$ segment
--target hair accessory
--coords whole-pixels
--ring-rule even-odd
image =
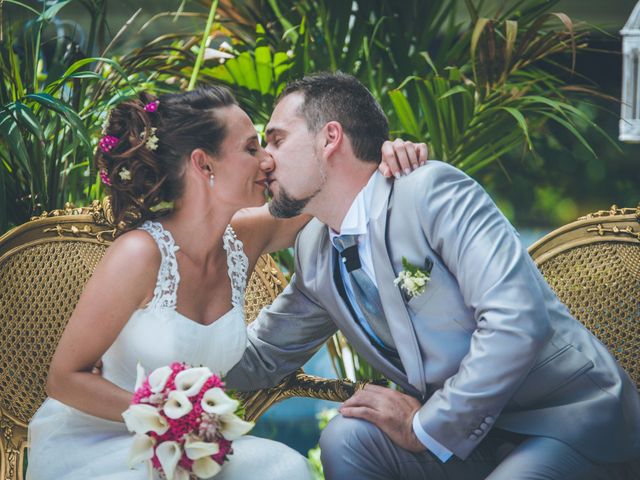
[[[159,100],[155,100],[149,103],[148,103],[144,106],[144,110],[149,113],[154,113],[157,111],[159,104]]]
[[[150,134],[147,138],[144,144],[147,149],[151,151],[155,151],[158,147],[159,138],[158,138],[156,134],[157,128],[151,126],[150,130]],[[144,139],[144,132],[139,136],[143,139]]]
[[[214,184],[215,178],[213,174],[210,174],[209,179],[209,184],[212,189],[214,186]]]
[[[106,170],[102,169],[101,169],[99,173],[100,178],[102,182],[103,183],[108,186],[111,186],[111,182],[107,173]]]
[[[122,168],[119,172],[118,174],[120,177],[122,181],[130,181],[131,179],[131,173],[128,169],[124,168]]]
[[[111,135],[106,135],[101,138],[99,142],[99,146],[103,153],[109,153],[119,142],[119,138]]]

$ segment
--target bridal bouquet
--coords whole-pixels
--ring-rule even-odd
[[[238,417],[239,402],[225,394],[224,383],[206,367],[191,367],[183,363],[172,363],[171,365],[159,368],[146,377],[143,369],[139,364],[135,391],[131,405],[123,414],[126,426],[135,436],[129,458],[129,467],[146,460],[168,480],[185,480],[197,478],[209,478],[217,474],[232,451],[232,441],[245,434],[253,427],[253,423],[245,421]]]

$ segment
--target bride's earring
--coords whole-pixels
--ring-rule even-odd
[[[209,185],[212,189],[214,186],[214,175],[212,174],[210,174],[209,179]]]

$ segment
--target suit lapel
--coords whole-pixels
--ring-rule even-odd
[[[376,181],[371,211],[369,228],[374,268],[378,289],[386,318],[389,324],[394,341],[407,375],[408,382],[416,388],[422,395],[426,395],[426,383],[422,355],[420,351],[412,321],[405,304],[400,290],[393,282],[396,277],[389,255],[386,243],[386,237],[387,217],[391,214],[393,194],[393,182],[380,176]]]
[[[406,375],[381,355],[377,349],[373,346],[354,318],[349,307],[338,291],[334,278],[337,254],[330,241],[328,232],[325,228],[320,241],[320,246],[316,264],[317,282],[315,290],[319,293],[319,298],[323,300],[323,305],[329,313],[338,327],[356,350],[377,370],[410,392],[415,392],[415,387],[406,382]]]

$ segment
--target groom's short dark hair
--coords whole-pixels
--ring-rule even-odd
[[[304,101],[300,108],[300,114],[306,121],[310,131],[317,132],[327,123],[331,121],[338,121],[351,142],[355,156],[362,161],[378,163],[381,161],[381,148],[384,141],[388,139],[389,133],[388,121],[380,106],[367,88],[353,76],[339,72],[333,73],[324,72],[310,75],[288,84],[277,98],[276,104],[287,95],[295,93],[303,93]]]

